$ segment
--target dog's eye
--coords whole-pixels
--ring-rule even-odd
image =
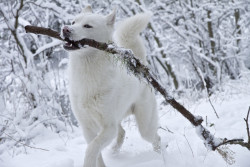
[[[73,26],[75,23],[75,21],[73,21],[72,24]]]
[[[91,25],[87,24],[83,25],[84,28],[93,28]]]

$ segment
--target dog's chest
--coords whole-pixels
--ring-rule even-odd
[[[109,89],[112,89],[112,84],[114,80],[115,77],[116,79],[116,72],[111,62],[104,57],[106,55],[97,55],[99,56],[94,55],[91,57],[87,57],[76,55],[70,55],[69,70],[69,76],[70,92],[87,100],[90,100],[91,97],[92,99],[91,100],[95,100],[99,97],[100,93],[101,95],[107,93]]]

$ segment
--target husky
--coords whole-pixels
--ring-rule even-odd
[[[158,114],[156,108],[156,102],[154,93],[151,87],[134,76],[128,73],[125,67],[121,67],[118,63],[113,60],[113,56],[103,51],[88,47],[78,49],[68,43],[64,43],[64,48],[69,51],[69,94],[73,112],[83,130],[83,134],[88,145],[86,151],[84,161],[84,167],[105,167],[103,160],[101,151],[116,138],[115,143],[113,147],[114,151],[118,151],[124,140],[125,132],[121,125],[121,121],[130,114],[134,114],[141,137],[152,144],[155,151],[160,150],[160,138],[157,133],[158,125]],[[87,6],[74,20],[71,25],[62,27],[62,33],[63,37],[76,41],[86,38],[93,39],[100,42],[114,42],[118,46],[131,49],[136,57],[140,59],[145,65],[147,64],[145,47],[142,40],[138,34],[146,28],[151,16],[149,13],[138,14],[125,20],[119,24],[115,31],[114,27],[116,15],[116,10],[107,15],[102,15],[93,13],[91,7]]]

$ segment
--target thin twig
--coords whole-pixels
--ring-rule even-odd
[[[19,142],[17,143],[27,147],[34,149],[37,149],[45,151],[49,151],[49,150],[42,148],[34,147],[26,144],[19,141],[18,141],[6,133],[4,131],[3,133],[11,139],[17,142]]]
[[[247,148],[250,152],[250,143],[243,142],[245,141],[242,139],[234,139],[230,140],[224,139],[224,141],[218,144],[215,148],[216,149],[221,146],[224,145],[230,144],[231,145],[242,145],[240,146]]]
[[[203,75],[200,69],[200,68],[195,65],[196,64],[194,60],[193,55],[192,58],[194,62],[192,64],[196,72],[197,72],[198,76],[201,80],[203,85],[206,90],[208,100],[211,106],[212,107],[217,118],[219,119],[218,113],[217,113],[215,108],[211,101],[209,94],[209,90],[206,83]]]
[[[173,134],[175,133],[173,132],[166,127],[167,128],[159,127],[161,129],[165,131],[167,131]]]
[[[205,121],[206,119],[206,126],[208,126],[207,117],[206,115],[205,119],[206,117]]]
[[[194,158],[194,154],[191,146],[186,136],[185,135],[184,133],[184,138],[185,138],[192,153],[193,158]]]
[[[208,99],[210,104],[212,107],[217,118],[219,119],[219,117],[213,104],[212,103],[210,98],[208,94]]]
[[[246,127],[248,138],[248,142],[250,145],[250,134],[248,120],[250,111],[250,107],[249,106],[248,112],[246,118],[244,118],[244,119],[246,123]]]

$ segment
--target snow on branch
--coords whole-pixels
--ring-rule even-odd
[[[59,33],[50,29],[46,28],[31,26],[26,26],[25,29],[27,33],[43,34],[60,40],[65,41],[71,44],[76,48],[80,49],[83,47],[89,46],[112,54],[117,55],[124,61],[125,61],[128,69],[130,71],[137,77],[144,80],[148,83],[163,96],[168,103],[179,112],[187,119],[188,119],[190,123],[196,127],[196,132],[204,142],[205,145],[208,149],[215,150],[220,146],[228,144],[237,144],[250,150],[250,141],[246,142],[242,139],[233,139],[231,140],[227,139],[217,138],[213,135],[202,125],[203,119],[199,116],[195,116],[182,105],[176,101],[173,97],[171,97],[165,89],[161,86],[152,73],[149,68],[141,63],[139,59],[136,58],[131,50],[118,47],[112,43],[109,44],[100,42],[90,39],[83,39],[79,41],[72,41],[66,38],[64,39],[61,38]],[[245,120],[247,125],[248,135],[248,139],[249,137],[248,117],[250,111],[249,111],[246,119]]]

